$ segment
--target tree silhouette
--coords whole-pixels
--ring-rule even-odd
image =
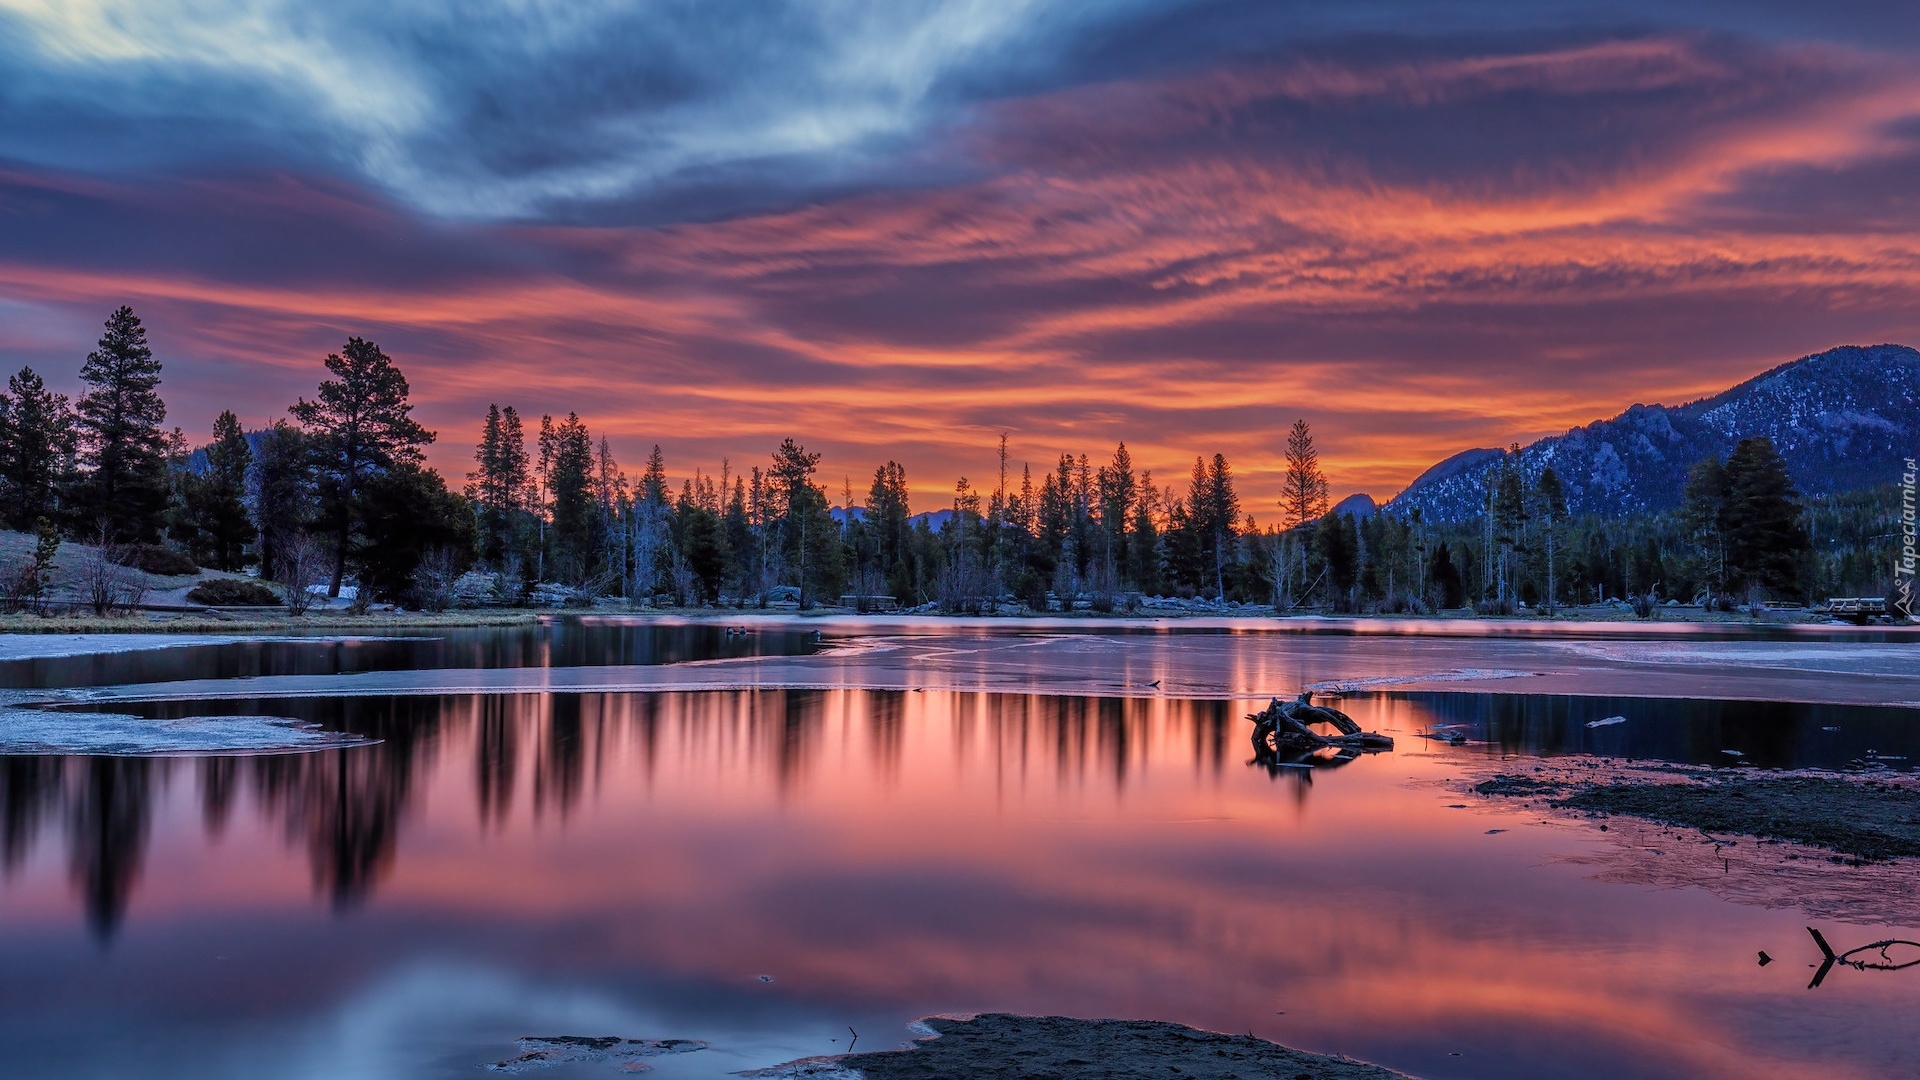
[[[79,514],[113,540],[145,542],[156,539],[167,502],[166,463],[167,438],[161,427],[168,412],[158,392],[161,368],[147,343],[145,328],[129,306],[121,306],[108,318],[97,348],[89,354],[79,376],[90,387],[76,405],[84,460],[91,470],[78,488]]]
[[[356,337],[350,338],[341,353],[329,354],[324,365],[334,377],[321,383],[315,400],[301,399],[288,409],[306,430],[318,474],[322,512],[334,536],[335,557],[328,595],[338,597],[360,512],[360,498],[371,476],[399,465],[419,463],[422,449],[436,437],[410,418],[409,383],[376,344]]]

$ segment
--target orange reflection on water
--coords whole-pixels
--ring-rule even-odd
[[[1666,892],[1590,881],[1554,857],[1587,848],[1592,835],[1448,808],[1461,759],[1410,736],[1433,719],[1410,701],[1357,701],[1356,718],[1400,737],[1398,751],[1315,772],[1249,767],[1247,703],[896,691],[746,691],[673,694],[527,695],[259,703],[385,738],[377,746],[286,757],[68,765],[34,798],[65,811],[35,819],[42,855],[16,858],[4,894],[12,917],[40,923],[78,892],[99,925],[104,894],[137,880],[138,900],[119,933],[136,939],[227,912],[312,917],[302,878],[339,908],[338,933],[368,933],[385,924],[446,926],[475,955],[589,981],[639,972],[680,985],[729,985],[768,971],[782,995],[904,1018],[938,1010],[1001,1010],[1166,1018],[1370,1058],[1426,1075],[1800,1076],[1818,1058],[1826,1076],[1882,1076],[1859,1031],[1900,1031],[1892,1015],[1916,1002],[1907,983],[1839,985],[1809,1000],[1795,965],[1752,966],[1756,947],[1788,954],[1797,915],[1730,905],[1698,891]],[[74,830],[105,807],[120,837],[149,837],[131,851]],[[116,767],[145,775],[110,799],[95,789]],[[1820,1032],[1827,1009],[1852,1014],[1852,1036]],[[71,853],[63,875],[45,853],[62,827]],[[33,802],[12,773],[6,807]]]

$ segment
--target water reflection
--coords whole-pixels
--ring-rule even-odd
[[[813,631],[761,629],[732,634],[723,626],[628,623],[606,619],[557,617],[527,625],[366,634],[342,640],[339,632],[316,631],[308,640],[294,634],[269,640],[241,640],[70,656],[28,658],[0,661],[0,688],[39,689],[272,676],[350,674],[370,671],[655,665],[724,658],[805,655],[822,647]]]
[[[315,891],[341,911],[359,904],[393,868],[398,838],[421,787],[445,754],[470,754],[474,815],[481,829],[503,829],[522,798],[532,818],[565,821],[616,756],[639,774],[619,780],[645,782],[661,767],[662,732],[670,732],[675,766],[699,757],[721,768],[764,769],[770,790],[786,798],[807,786],[824,743],[856,734],[848,719],[858,717],[874,784],[882,790],[897,786],[907,751],[906,729],[931,709],[949,715],[955,766],[986,765],[1003,784],[1050,776],[1059,784],[1107,783],[1121,793],[1151,755],[1183,754],[1196,771],[1219,772],[1239,747],[1246,708],[1229,702],[919,693],[773,690],[676,694],[573,694],[263,699],[135,704],[129,710],[151,718],[232,715],[285,715],[379,740],[371,745],[312,753],[208,758],[6,757],[0,759],[0,849],[9,873],[24,863],[33,844],[61,831],[89,924],[102,940],[113,936],[138,881],[154,801],[177,776],[196,784],[202,833],[217,840],[245,794],[254,813],[275,824],[289,846],[305,852]]]
[[[383,740],[310,754],[212,758],[0,758],[0,1034],[20,1075],[262,1076],[304,1044],[340,1045],[345,1017],[405,1017],[353,1048],[355,1074],[466,1076],[536,1027],[527,1003],[618,1002],[550,1029],[714,1039],[716,1074],[830,1050],[826,1034],[896,1030],[915,1014],[986,1009],[1161,1017],[1373,1058],[1422,1076],[1755,1077],[1887,1075],[1920,988],[1913,979],[1833,979],[1805,1005],[1807,972],[1752,966],[1753,949],[1806,948],[1798,912],[1729,904],[1699,890],[1608,885],[1555,857],[1595,839],[1508,816],[1496,836],[1444,786],[1482,746],[1450,747],[1410,736],[1441,722],[1518,723],[1522,745],[1560,745],[1525,729],[1528,715],[1570,737],[1640,724],[1587,729],[1555,706],[1475,718],[1468,699],[1348,698],[1342,707],[1366,728],[1397,734],[1396,750],[1320,774],[1250,762],[1248,702],[946,693],[772,690],[660,694],[543,694],[153,703],[149,716],[278,713]],[[761,1059],[718,1061],[719,1048],[779,1029],[782,1042]],[[507,986],[476,1020],[470,985]],[[382,987],[422,986],[401,1009]],[[1811,719],[1864,724],[1854,709]]]
[[[1697,764],[1728,765],[1743,762],[1766,768],[1844,768],[1855,762],[1874,761],[1892,768],[1911,768],[1920,757],[1920,709],[1886,707],[1845,706],[1774,702],[1526,695],[1436,693],[1404,695],[1408,701],[1432,718],[1428,728],[1457,731],[1489,753],[1538,755],[1585,754]]]
[[[210,758],[0,757],[0,865],[11,874],[36,845],[60,834],[87,922],[101,939],[111,938],[139,881],[155,801],[178,779],[194,786],[202,834],[217,840],[237,813],[271,822],[289,847],[305,853],[315,892],[340,911],[361,903],[393,870],[399,838],[431,774],[456,758],[469,786],[473,820],[483,832],[507,829],[518,806],[530,820],[564,823],[608,773],[623,787],[701,771],[749,776],[778,801],[805,797],[829,748],[863,742],[864,784],[881,793],[900,787],[912,741],[945,759],[957,775],[985,773],[1000,790],[1038,784],[1064,789],[1104,787],[1120,798],[1152,767],[1182,766],[1199,778],[1248,765],[1291,787],[1296,805],[1306,799],[1315,771],[1347,762],[1249,753],[1247,714],[1257,702],[882,691],[765,690],[658,694],[540,694],[263,699],[133,704],[129,710],[151,718],[232,715],[284,715],[379,741],[369,745],[313,753]],[[1758,765],[1839,766],[1868,749],[1898,765],[1920,734],[1920,716],[1910,710],[1662,700],[1435,694],[1352,698],[1343,705],[1364,726],[1390,731],[1459,730],[1472,740],[1462,753],[1520,754],[1601,753],[1615,756],[1724,764],[1731,744]],[[1586,723],[1618,714],[1629,721],[1590,729]]]

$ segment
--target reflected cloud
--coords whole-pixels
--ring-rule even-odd
[[[1396,750],[1318,774],[1248,762],[1249,713],[1263,702],[936,691],[797,690],[337,697],[151,703],[154,715],[278,712],[382,741],[312,754],[221,759],[0,759],[4,884],[30,935],[73,908],[115,948],[101,978],[192,968],[219,1009],[257,982],[295,1016],[332,1015],[338,1001],[384,1000],[420,957],[475,956],[500,969],[563,974],[529,1000],[552,1002],[581,987],[659,1006],[667,1020],[590,1032],[707,1037],[775,1006],[862,1017],[969,1008],[1159,1016],[1319,1044],[1427,1071],[1447,1045],[1502,1046],[1518,1061],[1560,1060],[1574,1046],[1598,1075],[1665,1062],[1674,1076],[1793,1076],[1819,1034],[1743,1034],[1760,987],[1727,984],[1712,958],[1739,954],[1778,920],[1765,907],[1708,906],[1685,888],[1623,895],[1555,858],[1591,846],[1574,835],[1520,821],[1489,838],[1484,818],[1444,808],[1457,773],[1483,756],[1572,750],[1679,759],[1737,733],[1750,754],[1804,755],[1829,726],[1865,740],[1914,730],[1891,710],[1460,695],[1349,695],[1340,707],[1367,729],[1397,733]],[[472,1041],[525,1035],[528,1014],[507,1006],[495,1025],[455,999],[423,1023]],[[420,1058],[386,1029],[355,1036],[371,1071]],[[239,944],[283,937],[314,977],[289,985],[278,946],[256,956]],[[1469,725],[1469,745],[1449,748],[1411,737],[1452,723]],[[237,967],[205,965],[210,924]],[[1806,976],[1774,966],[1783,987],[1799,993]],[[194,959],[155,961],[154,947],[187,949]],[[1384,1008],[1397,1018],[1389,1036],[1370,1021]],[[1627,722],[1588,729],[1598,715],[1627,715]],[[1835,1076],[1869,1075],[1833,1057]]]

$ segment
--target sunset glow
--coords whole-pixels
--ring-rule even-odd
[[[282,415],[349,334],[375,338],[407,371],[441,471],[462,478],[487,403],[582,416],[632,472],[657,441],[675,477],[757,462],[785,435],[821,452],[830,491],[900,459],[922,510],[944,504],[958,475],[991,482],[999,433],[1038,472],[1063,451],[1104,457],[1120,439],[1161,481],[1181,479],[1197,453],[1229,455],[1257,518],[1272,520],[1286,424],[1310,419],[1335,491],[1387,496],[1454,451],[1553,434],[1645,400],[1679,404],[1824,347],[1920,339],[1920,228],[1911,178],[1920,162],[1920,97],[1912,30],[1862,18],[1744,25],[1716,4],[1648,5],[1549,31],[1516,14],[1468,32],[1417,5],[1359,5],[1350,23],[1227,11],[1225,38],[1172,33],[1167,14],[954,8],[809,26],[776,63],[737,26],[674,53],[671,28],[590,5],[532,35],[508,12],[439,52],[420,45],[454,15],[356,15],[307,23],[277,8],[191,33],[164,16],[169,5],[5,3],[0,18],[11,84],[0,106],[0,362],[32,365],[65,390],[112,306],[137,308],[165,365],[170,419],[200,441],[222,407],[256,427]]]

